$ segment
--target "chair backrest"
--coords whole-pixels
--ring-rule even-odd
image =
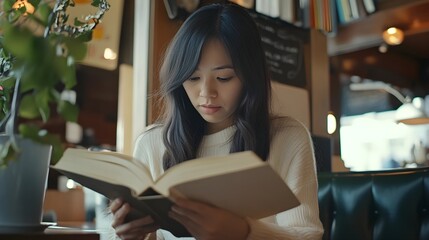
[[[323,224],[325,231],[323,238],[332,240],[341,239],[358,239],[373,240],[390,239],[425,240],[429,239],[429,168],[421,168],[417,169],[405,169],[385,171],[334,173],[319,173],[318,177],[319,183],[319,198],[320,218]]]

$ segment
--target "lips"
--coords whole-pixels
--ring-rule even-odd
[[[203,105],[199,105],[201,111],[206,114],[213,114],[220,110],[222,108],[219,106],[208,104],[201,104]]]

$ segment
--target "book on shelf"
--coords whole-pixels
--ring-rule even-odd
[[[249,151],[229,154],[225,156],[207,157],[186,161],[169,168],[159,179],[153,180],[149,170],[144,164],[130,156],[114,152],[94,152],[83,149],[68,148],[57,164],[52,167],[73,180],[105,196],[110,199],[121,198],[132,206],[133,212],[129,214],[129,220],[144,216],[148,214],[163,228],[178,236],[189,236],[187,230],[177,222],[167,216],[173,203],[172,194],[178,196],[207,203],[220,208],[228,210],[240,216],[257,219],[269,216],[289,209],[298,206],[299,202],[287,185],[268,163],[264,162],[255,154]]]
[[[357,0],[349,0],[350,11],[351,17],[353,20],[358,19],[359,19],[360,16],[358,4]]]
[[[365,9],[368,14],[373,13],[377,10],[376,9],[375,5],[374,0],[363,0],[363,2]]]

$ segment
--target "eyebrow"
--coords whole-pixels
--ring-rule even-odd
[[[232,69],[234,68],[230,65],[221,65],[223,66],[216,67],[211,70],[216,70],[229,69],[229,68]]]
[[[234,69],[232,65],[223,65],[216,67],[210,70],[218,70],[227,69],[231,69],[235,70]],[[195,71],[199,71],[200,69],[198,66]]]

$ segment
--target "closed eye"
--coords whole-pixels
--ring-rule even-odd
[[[200,79],[199,77],[191,77],[187,80],[194,81],[196,81]]]
[[[216,78],[220,81],[225,81],[225,82],[230,80],[234,77],[232,76],[228,77],[218,77]]]

